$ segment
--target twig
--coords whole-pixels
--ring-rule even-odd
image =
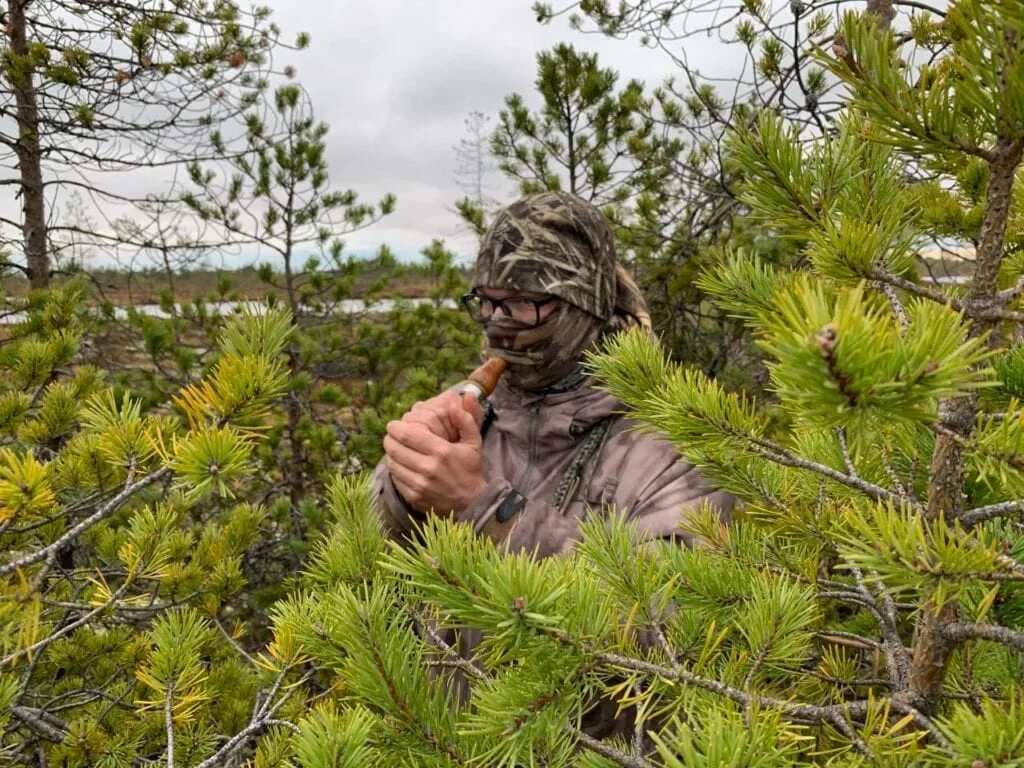
[[[970,527],[982,522],[999,517],[1017,513],[1024,512],[1024,498],[1011,501],[1003,502],[976,508],[962,513],[957,518],[963,526]]]
[[[739,704],[746,706],[753,702],[762,707],[780,710],[788,716],[818,722],[834,722],[833,718],[836,713],[852,717],[864,716],[871,707],[878,706],[883,700],[872,699],[860,700],[825,706],[802,704],[766,696],[751,694],[739,689],[682,670],[678,673],[667,667],[613,653],[600,652],[594,655],[596,660],[611,666],[657,676],[669,680],[675,680],[725,697]],[[899,714],[910,715],[927,734],[941,747],[948,750],[950,745],[930,719],[914,707],[895,699],[889,699],[888,703],[891,709]]]
[[[49,556],[51,552],[56,552],[89,528],[114,513],[135,494],[144,488],[170,475],[172,469],[164,467],[127,486],[119,493],[95,512],[71,528],[53,542],[39,550],[16,559],[0,567],[0,576],[6,576],[14,571],[45,559]]]
[[[905,686],[910,667],[911,657],[898,635],[897,616],[894,602],[881,585],[876,583],[877,597],[872,595],[865,577],[860,568],[855,566],[850,568],[856,580],[859,592],[867,599],[874,603],[877,609],[876,616],[885,639],[884,650],[890,674],[897,689],[901,690]]]
[[[217,618],[211,619],[224,638],[234,650],[255,666],[259,666],[257,660],[252,656],[230,635]]]
[[[273,698],[282,685],[287,670],[282,670],[275,681],[265,702],[256,708],[249,724],[241,731],[229,739],[224,745],[208,758],[194,768],[218,768],[224,765],[228,757],[247,743],[261,731],[274,726],[282,726],[294,731],[299,731],[296,725],[272,717],[286,702],[291,695],[291,689],[276,702],[272,703]],[[307,679],[312,675],[307,675],[299,683]]]
[[[883,460],[883,467],[887,475],[899,494],[901,498],[907,501],[911,501],[911,495],[906,485],[904,485],[891,461],[891,457],[887,448],[883,445],[881,449]]]
[[[577,739],[583,747],[616,763],[624,768],[655,768],[653,764],[640,757],[634,757],[624,753],[576,729],[567,729],[568,733]]]
[[[75,621],[65,626],[32,645],[14,652],[0,660],[0,667],[11,663],[26,654],[30,655],[45,648],[57,640],[89,622],[92,618],[101,613],[117,601],[130,585],[131,581],[125,581],[106,601]]]
[[[893,311],[900,323],[902,331],[906,331],[909,327],[909,319],[905,309],[894,288],[891,284],[885,282],[879,281],[879,286],[891,305]]]
[[[469,660],[463,657],[449,644],[440,636],[430,622],[417,614],[415,618],[418,624],[427,635],[431,642],[448,657],[448,664],[461,670],[474,679],[483,680],[491,679],[487,673]]]
[[[835,431],[842,455],[847,473],[851,478],[859,480],[861,479],[858,474],[855,467],[850,453],[848,447],[844,427],[837,427]]]
[[[858,635],[854,633],[839,631],[816,632],[816,637],[820,639],[834,644],[857,648],[864,650],[876,650],[885,652],[886,646],[878,641]]]
[[[174,739],[173,716],[173,681],[168,683],[164,709],[167,740],[167,768],[175,768],[174,757]]]
[[[1008,628],[996,625],[961,622],[954,622],[947,625],[944,629],[947,638],[954,642],[962,642],[967,640],[980,639],[999,643],[1020,650],[1024,650],[1024,632],[1015,631]]]
[[[782,447],[760,438],[753,438],[754,445],[753,452],[769,460],[784,466],[808,470],[859,491],[874,499],[906,505],[906,501],[898,494],[859,478],[850,476],[825,465],[799,457]],[[923,511],[923,506],[915,502],[910,502],[909,507],[918,511]]]
[[[847,737],[854,745],[856,749],[869,759],[874,760],[875,756],[866,742],[862,739],[849,722],[840,712],[834,712],[829,719],[841,733]]]
[[[964,307],[963,302],[946,294],[940,290],[931,288],[900,277],[876,265],[872,270],[872,276],[882,284],[898,288],[914,295],[946,305],[957,311],[962,311]]]

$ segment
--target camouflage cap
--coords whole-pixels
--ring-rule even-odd
[[[515,202],[499,213],[482,240],[472,283],[473,288],[485,287],[553,294],[603,320],[609,319],[613,311],[616,289],[616,270],[614,237],[609,223],[596,207],[576,195],[555,191],[547,191],[528,196]]]

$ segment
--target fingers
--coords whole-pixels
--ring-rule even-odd
[[[458,431],[435,409],[414,406],[402,419],[402,421],[420,424],[424,426],[440,438],[453,442],[458,439]]]
[[[419,499],[424,490],[420,475],[389,456],[385,460],[388,471],[396,488],[403,497],[415,507],[419,506]]]
[[[438,436],[454,442],[458,439],[458,430],[452,422],[450,416],[452,403],[458,401],[458,396],[452,392],[445,392],[433,398],[414,404],[410,410],[402,419],[423,424]]]
[[[402,422],[409,424],[419,424],[425,427],[433,434],[452,443],[466,440],[469,436],[464,419],[466,414],[470,414],[478,432],[483,416],[483,409],[476,397],[469,393],[458,394],[453,391],[448,391],[428,400],[417,403],[402,417]]]
[[[446,455],[451,448],[452,442],[439,436],[422,424],[403,420],[388,422],[384,449],[388,452],[388,439],[389,437],[393,447],[397,444],[416,453],[428,456],[437,455]]]

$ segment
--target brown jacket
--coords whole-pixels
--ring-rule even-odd
[[[536,550],[540,558],[569,551],[577,538],[580,520],[612,507],[624,513],[651,537],[686,536],[678,529],[681,520],[708,500],[727,518],[735,502],[731,495],[712,489],[694,466],[682,461],[670,443],[635,430],[638,423],[621,415],[625,408],[619,400],[586,384],[573,391],[545,396],[513,390],[501,382],[489,400],[495,411],[483,437],[483,471],[488,486],[457,519],[471,523],[476,531],[512,550]],[[375,470],[374,485],[383,521],[393,536],[404,537],[423,516],[410,509],[395,491],[383,462]],[[560,511],[551,503],[591,430],[607,420],[607,432],[592,457],[584,463],[577,488]]]
[[[494,412],[483,438],[483,466],[487,488],[457,519],[473,524],[473,529],[512,550],[536,550],[539,558],[570,551],[577,539],[580,520],[613,507],[624,513],[652,538],[678,536],[690,543],[679,527],[680,521],[706,501],[716,506],[727,520],[736,500],[731,495],[711,489],[695,467],[682,461],[670,443],[635,430],[637,422],[621,415],[625,405],[615,398],[586,385],[571,392],[542,396],[513,390],[501,383],[490,399]],[[404,539],[424,516],[408,507],[396,492],[382,461],[374,473],[374,487],[382,520],[392,536]],[[583,730],[595,738],[631,731],[632,712],[619,713],[613,701],[598,701],[584,718]],[[576,490],[561,511],[552,504],[556,491],[593,429],[607,421],[607,430],[591,459],[584,464]],[[449,635],[467,658],[481,639],[478,630],[463,630],[458,640]],[[458,673],[452,677],[463,698],[468,695],[468,686]],[[512,513],[503,523],[497,519]]]

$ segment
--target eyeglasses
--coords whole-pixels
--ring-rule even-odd
[[[499,310],[512,319],[530,325],[538,325],[542,319],[541,308],[559,299],[556,295],[550,294],[538,298],[510,297],[502,299],[492,298],[480,295],[474,292],[468,292],[461,297],[462,304],[475,322],[485,322]]]

